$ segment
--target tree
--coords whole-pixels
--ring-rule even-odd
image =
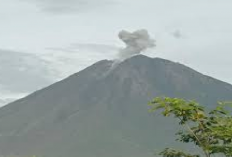
[[[162,114],[166,117],[173,116],[179,120],[179,124],[184,128],[176,133],[177,137],[178,135],[177,141],[185,143],[193,143],[199,147],[202,150],[205,157],[210,157],[213,155],[218,155],[228,157],[232,157],[232,117],[227,106],[231,106],[231,104],[227,102],[219,102],[215,109],[208,111],[201,105],[194,101],[189,101],[182,99],[165,97],[163,98],[158,97],[153,100],[150,104],[152,113],[153,112],[158,110],[162,110]],[[178,150],[167,148],[159,154],[165,157],[200,157],[200,155],[192,155]]]

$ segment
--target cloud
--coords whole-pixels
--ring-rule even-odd
[[[43,60],[49,61],[51,63],[50,66],[51,67],[56,70],[59,71],[60,78],[64,78],[87,67],[92,64],[100,60],[107,59],[111,59],[109,60],[115,59],[119,49],[117,46],[104,44],[88,43],[75,43],[64,47],[59,47],[47,48],[48,51],[42,56]]]
[[[43,11],[56,14],[64,14],[78,12],[83,12],[83,11],[96,9],[100,7],[102,7],[110,2],[112,0],[34,0],[37,6]]]
[[[171,33],[174,38],[179,39],[183,37],[183,36],[181,31],[177,29],[176,31],[175,29],[175,31]]]
[[[0,49],[0,72],[1,76],[0,81],[0,107],[6,104],[15,100],[23,97],[30,93],[47,86],[55,82],[56,72],[51,70],[49,64],[43,60],[38,56],[34,54],[30,54],[21,52],[14,51],[2,49]]]
[[[118,47],[111,45],[104,44],[88,43],[75,43],[71,44],[65,47],[56,47],[46,48],[47,50],[58,51],[64,52],[77,53],[81,51],[86,52],[91,52],[103,54],[106,53],[108,54],[112,52],[116,52],[118,51]]]
[[[23,92],[30,92],[39,89],[52,83],[53,81],[53,74],[48,70],[47,65],[45,62],[35,55],[12,51],[0,49],[0,64],[1,62],[0,71],[1,75],[0,84],[0,90],[8,91],[12,92],[12,91],[20,93]]]

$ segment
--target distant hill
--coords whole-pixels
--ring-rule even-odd
[[[148,113],[148,101],[157,96],[163,96],[178,97],[197,100],[211,108],[218,100],[232,100],[232,86],[229,84],[204,75],[192,69],[181,64],[158,58],[151,58],[140,55],[128,59],[118,64],[113,63],[113,61],[104,60],[96,63],[89,67],[65,79],[6,106],[0,109],[0,155],[7,155],[26,156],[35,155],[45,157],[128,157],[150,157],[164,148],[170,146],[175,143],[173,135],[176,129],[173,124],[177,121],[167,119],[152,113]],[[183,146],[176,144],[177,148]]]

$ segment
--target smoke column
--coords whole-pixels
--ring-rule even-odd
[[[126,47],[122,49],[119,50],[118,56],[116,60],[115,59],[110,69],[106,73],[104,76],[106,76],[112,72],[115,68],[117,68],[120,63],[126,59],[138,54],[139,54],[146,50],[146,49],[155,47],[155,40],[151,39],[150,35],[149,35],[147,30],[143,29],[141,29],[131,33],[127,31],[123,30],[119,32],[118,36],[126,45]]]
[[[126,45],[126,47],[125,48],[120,50],[118,57],[119,57],[119,60],[123,60],[137,54],[139,54],[149,48],[151,48],[155,47],[155,40],[151,39],[149,33],[148,35],[148,31],[144,29],[142,29],[131,33],[127,31],[123,30],[119,32],[118,36]]]

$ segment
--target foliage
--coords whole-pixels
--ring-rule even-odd
[[[160,155],[163,155],[163,157],[201,157],[198,155],[193,155],[185,153],[181,151],[169,148],[166,148],[165,150],[160,153]]]
[[[165,97],[163,98],[158,97],[153,100],[150,104],[152,113],[153,112],[158,110],[162,110],[162,114],[167,117],[169,116],[173,116],[179,120],[179,125],[183,126],[183,130],[178,131],[176,134],[178,136],[177,140],[184,143],[189,143],[191,142],[198,146],[204,153],[205,157],[209,157],[213,155],[217,155],[228,157],[232,157],[232,117],[227,107],[228,106],[232,107],[230,103],[223,102],[219,102],[215,109],[211,110],[212,111],[207,112],[205,108],[196,102],[194,101],[189,101],[182,99]],[[193,155],[187,154],[181,151],[173,150],[175,149],[166,148],[163,152],[159,153],[164,157],[198,157],[201,155]]]

